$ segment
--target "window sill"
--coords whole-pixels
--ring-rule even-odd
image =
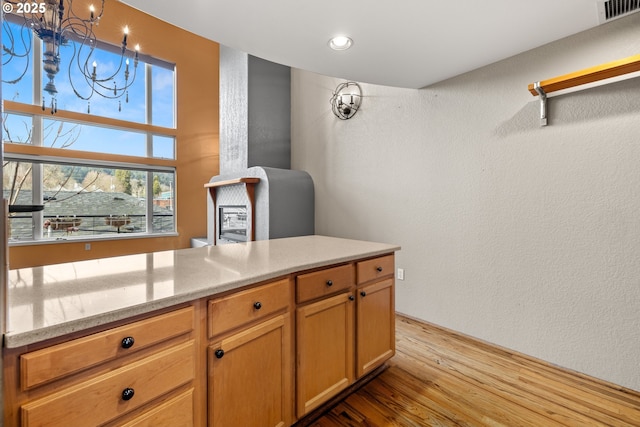
[[[9,240],[8,243],[9,248],[14,247],[23,246],[46,245],[64,243],[83,243],[81,242],[91,243],[105,241],[113,241],[135,239],[155,238],[172,237],[177,237],[180,235],[176,232],[171,233],[152,233],[138,234],[130,233],[113,236],[79,237],[75,237],[71,236],[54,238],[48,238],[40,240]]]

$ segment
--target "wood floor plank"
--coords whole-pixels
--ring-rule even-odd
[[[553,393],[544,392],[540,388],[536,394],[530,383],[523,382],[521,373],[518,366],[495,357],[489,361],[485,360],[491,355],[480,353],[468,348],[464,350],[449,348],[445,349],[429,347],[430,354],[436,357],[436,364],[440,369],[447,370],[449,375],[468,380],[485,389],[486,392],[494,394],[505,400],[518,404],[523,401],[527,402],[527,409],[554,420],[562,425],[578,425],[583,426],[615,423],[616,419],[611,418],[604,414],[597,413],[601,419],[595,420],[583,412],[567,411],[563,403],[557,401],[557,396]],[[424,352],[419,352],[416,348],[424,350],[424,347],[415,346],[405,349],[406,354],[419,360],[423,357]]]
[[[434,378],[441,395],[430,395],[434,402],[455,412],[460,416],[465,415],[466,425],[500,425],[511,426],[515,425],[528,426],[546,426],[561,425],[551,419],[528,408],[514,403],[490,391],[490,386],[483,384],[476,384],[467,380],[463,377],[445,372],[439,367],[423,365],[418,372],[412,371],[413,374]],[[403,357],[402,353],[399,357]]]
[[[453,364],[452,369],[460,374],[491,385],[493,391],[497,393],[502,392],[504,397],[508,399],[510,395],[518,399],[525,399],[532,408],[538,406],[540,411],[556,411],[554,417],[562,422],[563,412],[571,414],[571,420],[563,420],[570,425],[594,425],[615,425],[623,422],[630,426],[640,425],[637,399],[634,405],[626,406],[628,394],[622,395],[618,392],[604,393],[602,384],[591,380],[591,387],[587,386],[582,376],[578,377],[557,368],[551,368],[547,365],[542,370],[540,362],[516,361],[511,353],[507,354],[492,348],[485,348],[472,342],[466,343],[462,340],[453,342],[449,337],[430,331],[428,332],[430,351],[437,355],[440,364]],[[573,411],[563,411],[563,407],[571,407]],[[413,352],[412,346],[407,352]]]
[[[433,325],[398,314],[396,325],[396,354],[388,363],[389,368],[333,408],[311,425],[318,427],[363,426],[367,427],[400,426],[472,427],[495,426],[516,427],[591,426],[640,427],[640,393],[577,373],[558,368],[545,362]]]
[[[610,414],[617,417],[619,411],[626,412],[624,403],[628,401],[630,410],[628,422],[632,425],[637,425],[635,418],[640,400],[635,392],[633,397],[628,391],[623,393],[620,389],[606,386],[600,381],[593,379],[587,379],[583,376],[547,365],[537,361],[524,360],[513,357],[513,353],[503,354],[495,348],[480,346],[476,343],[452,342],[449,337],[441,337],[429,330],[429,346],[438,346],[437,341],[442,338],[441,347],[444,354],[438,356],[459,361],[465,358],[467,366],[482,373],[497,374],[497,379],[506,383],[508,378],[518,387],[529,393],[532,386],[531,381],[527,381],[527,372],[539,373],[549,379],[550,383],[539,391],[546,389],[554,383],[560,385],[551,394],[541,393],[537,396],[545,397],[545,401],[557,402],[557,398],[565,383],[569,384],[567,391],[576,409],[585,410],[601,402],[600,408],[596,407],[596,412],[604,415],[603,423],[607,424],[607,402],[615,402],[614,406],[615,410]],[[587,402],[580,400],[577,396],[585,396]]]
[[[385,373],[384,380],[370,383],[365,393],[372,398],[384,404],[390,400],[394,403],[384,405],[393,409],[397,413],[404,413],[407,419],[419,424],[427,420],[429,425],[451,425],[452,422],[456,422],[457,415],[454,411],[446,410],[442,406],[434,404],[434,400],[429,396],[435,393],[428,388],[433,388],[434,384],[417,379],[406,371],[392,366]],[[384,395],[384,401],[380,397]]]

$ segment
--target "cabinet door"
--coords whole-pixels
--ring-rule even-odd
[[[354,325],[354,303],[352,293],[343,293],[297,309],[297,330],[296,334],[297,356],[297,416],[301,417],[350,385],[354,378]]]
[[[388,279],[358,288],[357,295],[357,376],[359,377],[373,370],[395,354],[395,316],[393,279]]]
[[[292,401],[292,377],[290,315],[286,313],[247,329],[213,344],[209,348],[209,427],[258,427],[285,426],[291,425]]]

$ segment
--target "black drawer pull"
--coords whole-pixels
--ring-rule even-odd
[[[360,294],[363,298],[364,297],[367,295],[365,291],[361,291]]]
[[[133,346],[135,342],[134,338],[129,336],[122,339],[121,343],[121,347],[125,349],[131,348]]]
[[[135,393],[133,388],[125,388],[122,392],[122,399],[125,401],[131,400]]]
[[[215,356],[217,359],[221,359],[224,355],[225,354],[224,350],[220,349],[219,349],[214,352]]]
[[[379,266],[377,268],[376,266],[376,270],[377,272],[381,272],[383,271],[383,267]]]
[[[333,284],[332,280],[327,280],[326,283],[327,286],[331,287]]]
[[[355,299],[356,298],[352,295],[349,295],[348,299],[351,301],[354,301]]]
[[[261,302],[257,301],[259,302],[255,302],[253,305],[256,310],[258,310],[262,308],[262,306]]]

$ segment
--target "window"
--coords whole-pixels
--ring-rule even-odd
[[[74,237],[108,237],[121,234],[148,233],[166,233],[175,231],[173,205],[173,172],[153,171],[134,169],[121,169],[96,165],[66,163],[39,163],[24,161],[8,161],[3,168],[4,178],[19,184],[4,190],[4,196],[13,206],[42,205],[44,210],[36,212],[13,212],[10,218],[10,238],[11,242],[51,239],[66,239]],[[38,187],[33,185],[34,176],[41,176]],[[153,193],[151,197],[147,197],[147,192],[150,187]]]
[[[33,43],[30,56],[22,58],[24,64],[15,59],[3,66],[2,92],[5,102],[5,113],[3,119],[3,142],[5,146],[5,161],[3,165],[3,196],[14,206],[41,205],[44,209],[33,212],[10,212],[10,243],[71,239],[116,238],[124,236],[175,233],[175,95],[175,68],[172,64],[141,55],[134,82],[127,95],[115,100],[95,96],[87,101],[77,97],[69,84],[66,70],[74,48],[72,40],[61,51],[61,70],[56,79],[58,112],[50,114],[49,101],[40,97],[46,78],[34,79],[41,67],[40,40],[30,36],[16,24],[5,22],[2,41],[11,40],[17,43]],[[96,63],[101,67],[111,67],[117,59],[112,47],[100,43],[95,55]],[[33,105],[41,106],[44,100],[46,111],[34,110]]]

